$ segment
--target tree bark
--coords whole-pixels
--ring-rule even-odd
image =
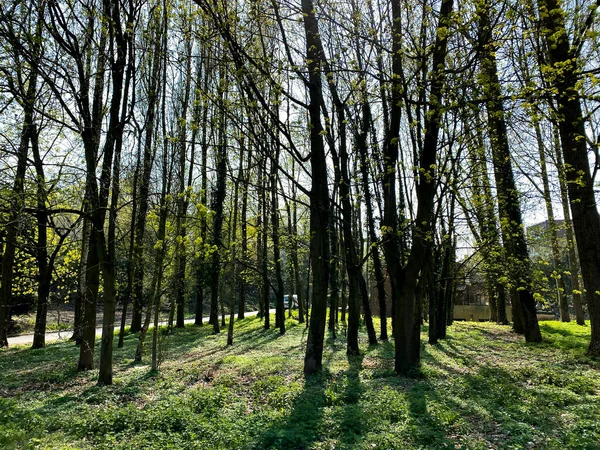
[[[323,102],[322,96],[321,71],[319,63],[322,59],[320,54],[319,31],[312,0],[302,0],[301,4],[306,41],[306,53],[309,76],[308,77],[309,101],[308,110],[309,114],[311,178],[310,207],[310,255],[313,277],[312,306],[304,364],[304,373],[308,375],[321,370],[326,317],[327,297],[327,289],[329,277],[329,239],[328,235],[330,202],[327,181],[327,165],[321,127],[320,109]]]
[[[173,284],[174,288],[173,294],[177,310],[176,321],[176,328],[183,328],[185,324],[185,295],[186,247],[187,234],[186,230],[187,220],[187,211],[189,203],[189,195],[191,187],[194,156],[192,147],[191,161],[187,183],[185,177],[186,173],[187,143],[187,131],[188,109],[190,98],[192,74],[192,53],[191,30],[187,29],[185,34],[186,60],[184,92],[181,101],[181,112],[178,118],[178,139],[177,143],[178,153],[178,188],[176,224],[176,239]]]
[[[277,185],[277,168],[279,163],[280,149],[280,145],[276,141],[274,156],[271,162],[270,187],[271,187],[271,222],[272,228],[273,256],[275,268],[276,284],[276,290],[275,294],[276,300],[276,325],[279,329],[280,334],[285,334],[285,318],[284,295],[284,290],[282,270],[280,250],[279,227],[279,215]]]
[[[484,5],[480,12],[480,56],[483,93],[487,99],[486,105],[491,145],[498,196],[499,213],[503,240],[507,251],[507,261],[511,270],[511,282],[518,293],[520,308],[524,321],[524,334],[527,342],[540,342],[542,338],[537,319],[535,302],[532,290],[529,256],[525,238],[520,209],[520,204],[513,173],[504,112],[502,101],[495,54],[495,44],[492,40],[492,29],[489,16],[489,5]],[[513,304],[513,317],[518,313],[515,309]]]
[[[539,0],[538,4],[540,17],[546,29],[546,36],[551,73],[551,86],[556,89],[557,118],[561,141],[573,223],[584,284],[587,291],[588,307],[591,324],[591,339],[587,354],[600,357],[600,216],[597,208],[587,152],[585,125],[577,87],[579,68],[579,56],[577,48],[572,48],[569,42],[561,8],[556,0]]]
[[[143,159],[141,171],[141,179],[134,200],[137,207],[136,225],[133,231],[135,237],[134,250],[132,260],[132,315],[130,332],[140,332],[142,324],[142,313],[145,302],[144,289],[145,261],[145,241],[144,241],[149,203],[150,182],[155,155],[155,146],[153,140],[155,132],[157,109],[161,94],[164,89],[164,79],[161,87],[161,79],[165,73],[167,59],[164,54],[166,39],[166,26],[158,8],[156,12],[150,17],[148,28],[150,28],[154,46],[152,53],[152,63],[149,83],[146,115]]]
[[[9,201],[11,206],[10,217],[6,229],[6,233],[4,251],[2,256],[0,286],[0,347],[8,347],[7,327],[8,315],[8,307],[12,294],[14,263],[15,254],[17,246],[17,240],[20,233],[18,218],[25,205],[24,198],[24,181],[27,165],[27,160],[30,140],[36,128],[33,117],[33,98],[29,95],[35,96],[35,90],[31,91],[36,86],[34,73],[33,78],[24,111],[23,127],[21,133],[17,156],[17,164],[14,181]]]
[[[222,247],[221,236],[224,217],[224,208],[226,181],[227,150],[226,131],[225,113],[224,109],[225,105],[225,89],[221,85],[221,91],[219,119],[219,141],[216,149],[217,173],[216,187],[213,199],[212,208],[214,212],[212,235],[212,240],[214,248],[212,255],[211,280],[211,322],[213,326],[213,333],[219,333],[218,307],[221,265],[220,262],[220,250]]]
[[[575,309],[576,321],[578,325],[585,326],[585,316],[581,296],[584,289],[580,281],[579,274],[580,273],[579,262],[577,255],[575,239],[569,206],[568,189],[564,166],[562,158],[559,132],[558,127],[554,126],[554,146],[559,176],[559,183],[561,195],[561,203],[564,219],[564,226],[568,248],[569,266],[571,286],[572,300]]]

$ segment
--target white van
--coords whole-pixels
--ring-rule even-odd
[[[292,307],[293,309],[297,309],[298,307],[298,298],[296,294],[292,294],[294,295],[284,295],[284,305],[285,309],[289,309],[290,296],[292,299]]]

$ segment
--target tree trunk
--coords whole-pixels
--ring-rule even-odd
[[[484,5],[481,11],[479,28],[481,49],[480,54],[482,81],[482,87],[487,100],[486,104],[490,138],[498,196],[498,201],[502,235],[507,252],[507,261],[511,271],[511,280],[518,292],[520,307],[524,321],[524,334],[527,342],[540,342],[542,338],[537,319],[535,302],[532,291],[529,257],[520,210],[520,204],[512,170],[509,145],[499,82],[495,52],[495,44],[492,40],[492,29],[490,22],[488,6]],[[513,304],[513,317],[515,313]]]
[[[78,371],[93,370],[93,360],[95,344],[96,326],[96,318],[97,300],[99,288],[99,278],[100,272],[98,250],[96,240],[98,239],[96,230],[93,224],[91,224],[90,240],[88,246],[86,281],[85,290],[83,300],[84,305],[83,310],[82,333],[78,366]]]
[[[402,348],[407,345],[406,339],[413,339],[411,331],[414,325],[414,307],[400,312],[400,302],[405,276],[402,266],[401,245],[399,233],[396,194],[396,167],[399,155],[398,144],[400,129],[402,88],[400,78],[402,73],[401,44],[400,40],[402,33],[400,0],[391,0],[392,20],[392,73],[394,74],[389,105],[390,118],[389,123],[385,124],[385,131],[383,149],[383,155],[384,165],[381,180],[383,200],[382,239],[384,253],[391,284],[393,325],[396,351],[396,362],[404,351]],[[409,371],[419,363],[419,355],[413,355],[411,350],[409,364],[404,370]],[[406,325],[401,327],[396,316],[404,317],[408,321]]]
[[[329,318],[327,326],[333,337],[336,337],[335,320],[337,313],[339,298],[339,257],[338,253],[339,249],[338,236],[339,238],[338,231],[336,224],[334,208],[335,200],[334,200],[329,212],[329,227],[330,249],[330,265],[329,288]],[[332,195],[333,199],[336,199],[336,189],[339,184],[339,178],[335,177],[337,182],[334,182],[334,190]]]
[[[264,323],[263,325],[265,330],[270,330],[270,285],[268,275],[268,221],[269,202],[266,191],[266,156],[262,155],[262,164],[259,168],[261,175],[260,187],[261,191],[260,195],[261,199],[260,203],[262,220],[262,228],[258,231],[261,235],[261,246],[259,250],[261,253],[261,261],[260,272],[262,276],[261,283],[261,289],[262,297],[260,300],[262,304]]]
[[[141,139],[138,139],[138,145],[136,163],[133,176],[132,191],[135,200],[132,202],[132,209],[130,227],[129,247],[128,251],[127,272],[127,285],[125,294],[123,297],[123,304],[118,343],[116,347],[122,348],[124,344],[125,329],[127,321],[128,307],[133,289],[133,265],[132,261],[133,257],[135,242],[135,228],[137,212],[137,202],[135,196],[137,189],[139,177],[139,173],[141,164]]]
[[[231,257],[232,277],[232,288],[230,305],[228,330],[227,339],[227,346],[233,345],[235,310],[235,304],[237,296],[235,291],[238,286],[241,287],[241,283],[238,269],[240,264],[237,259],[237,249],[238,245],[237,236],[238,206],[240,182],[244,179],[244,139],[240,139],[240,149],[238,175],[235,181],[233,203],[233,209],[230,222],[232,228],[229,245]]]
[[[89,268],[87,259],[91,233],[91,222],[84,216],[82,227],[81,248],[81,255],[78,270],[78,283],[74,309],[74,330],[70,340],[75,341],[75,345],[81,345],[83,334],[83,326],[84,302],[87,283],[87,273]]]
[[[183,328],[185,324],[185,283],[186,261],[186,248],[185,243],[187,236],[186,230],[187,220],[186,216],[189,202],[189,192],[191,188],[194,156],[193,152],[194,146],[192,146],[191,162],[189,170],[188,183],[185,179],[187,150],[187,132],[188,108],[190,99],[192,72],[192,53],[191,30],[187,29],[185,34],[186,62],[184,91],[181,102],[181,110],[178,121],[178,140],[177,144],[178,150],[178,188],[176,224],[176,240],[174,270],[173,282],[174,286],[174,298],[177,309],[176,328]]]
[[[205,212],[202,212],[200,219],[200,236],[202,245],[199,256],[196,261],[196,290],[195,325],[199,326],[203,326],[203,308],[207,270],[205,266],[207,261],[206,253],[204,249],[207,241],[208,229],[207,217]],[[205,105],[203,113],[201,127],[202,131],[201,152],[201,178],[202,176],[200,195],[200,201],[203,207],[207,206],[208,202],[207,189],[208,191],[207,174],[208,142],[207,132],[208,126],[208,105]],[[205,66],[204,89],[208,89],[208,79],[210,66]]]
[[[508,324],[506,312],[506,285],[499,280],[506,279],[505,274],[507,273],[506,252],[500,243],[499,228],[488,171],[486,152],[482,130],[483,126],[478,116],[480,110],[475,110],[476,121],[474,125],[475,131],[473,138],[475,145],[469,147],[469,158],[473,169],[472,177],[471,194],[480,232],[479,246],[483,256],[486,285],[489,293],[492,320],[499,324]],[[495,303],[495,311],[492,307]]]
[[[292,242],[291,243],[291,250],[290,250],[293,267],[293,273],[295,290],[298,297],[298,307],[299,323],[305,323],[305,307],[306,303],[300,275],[300,269],[298,257],[298,223],[296,197],[296,190],[293,186],[291,203],[292,203],[291,223],[289,227]],[[293,160],[292,165],[292,176],[295,177],[295,165]],[[290,214],[288,210],[288,218]]]
[[[37,178],[37,209],[36,214],[38,234],[38,238],[36,256],[38,267],[38,293],[36,318],[32,348],[43,348],[45,345],[45,338],[47,321],[48,301],[52,273],[52,269],[48,262],[48,246],[47,223],[48,219],[47,206],[47,198],[44,172],[38,144],[38,133],[35,124],[31,136],[32,150]]]
[[[562,11],[556,0],[540,0],[538,4],[540,9],[540,16],[545,27],[549,58],[553,77],[552,84],[557,93],[556,98],[558,109],[558,124],[561,141],[573,223],[584,284],[587,291],[588,307],[591,324],[591,339],[587,354],[600,357],[600,219],[595,198],[593,181],[591,176],[587,151],[585,125],[577,88],[579,71],[578,50],[570,47]]]
[[[371,121],[371,116],[370,105],[365,101],[362,108],[363,114],[362,127],[361,131],[357,134],[357,148],[359,153],[362,184],[367,213],[367,222],[369,238],[371,245],[371,252],[379,305],[380,325],[380,340],[388,341],[387,322],[387,311],[385,285],[385,279],[379,252],[379,244],[377,235],[375,229],[375,223],[373,207],[373,202],[369,182],[370,180],[368,167],[369,165],[367,157],[368,153],[367,144],[367,135]]]
[[[433,201],[437,184],[435,172],[437,151],[437,144],[442,114],[442,88],[445,82],[444,72],[447,46],[447,28],[453,5],[453,0],[442,0],[432,59],[431,90],[429,100],[430,105],[425,119],[425,136],[419,166],[419,176],[417,188],[418,205],[413,235],[413,243],[405,270],[401,266],[397,231],[395,183],[395,165],[398,158],[398,149],[396,141],[399,133],[399,106],[392,106],[391,122],[386,142],[385,158],[387,167],[392,164],[391,170],[386,170],[384,177],[385,210],[384,215],[386,230],[385,239],[392,240],[385,246],[386,258],[392,279],[392,290],[396,304],[394,332],[395,342],[395,371],[400,374],[410,374],[420,364],[420,305],[417,298],[417,281],[424,266],[426,255],[430,252],[429,243],[431,233],[434,206]],[[398,0],[392,0],[392,13],[394,21],[393,32],[396,37],[393,42],[393,51],[400,53],[400,6]],[[393,55],[392,70],[401,79],[402,69],[400,55]],[[391,104],[399,102],[400,86],[395,84]]]
[[[273,257],[275,266],[276,286],[276,290],[275,294],[276,300],[276,325],[279,329],[280,334],[285,334],[285,322],[284,289],[280,251],[279,228],[279,213],[277,187],[277,169],[279,162],[280,146],[277,141],[273,160],[271,162],[270,187],[271,185],[271,221],[272,227]],[[290,298],[290,302],[293,300]]]
[[[347,350],[348,354],[358,354],[358,326],[360,318],[360,304],[362,303],[370,346],[376,344],[377,340],[373,324],[367,288],[360,264],[359,252],[354,238],[352,225],[357,218],[360,223],[360,210],[354,218],[352,212],[349,167],[349,156],[347,146],[346,107],[339,96],[335,79],[323,48],[320,35],[316,34],[315,43],[318,47],[317,57],[325,70],[335,109],[339,138],[339,154],[330,132],[330,147],[334,162],[335,180],[335,187],[339,186],[342,209],[342,219],[341,224],[344,243],[344,253],[349,282],[349,309]],[[335,284],[332,294],[331,304],[335,307],[336,311],[330,313],[332,318],[337,317],[337,304],[339,295],[337,261],[331,263],[330,275]],[[330,226],[333,231],[333,215],[330,211]],[[337,252],[337,238],[332,249]],[[335,327],[335,321],[331,320],[329,325]],[[334,259],[336,255],[332,254],[330,259]],[[317,27],[317,22],[315,18],[315,27]]]
[[[319,33],[314,6],[312,0],[302,0],[301,4],[306,38],[306,50],[308,70],[308,84],[310,102],[308,108],[309,115],[311,178],[310,207],[310,257],[313,277],[312,305],[304,364],[304,373],[308,375],[321,370],[326,317],[327,297],[327,289],[329,277],[329,238],[328,234],[330,201],[327,179],[327,166],[320,115],[320,109],[323,102],[321,80]]]
[[[12,291],[14,260],[19,232],[19,222],[18,218],[24,206],[24,181],[27,164],[27,157],[31,136],[35,131],[35,125],[33,121],[33,103],[25,109],[23,125],[17,156],[17,164],[14,183],[10,196],[10,218],[6,227],[6,234],[4,250],[2,257],[0,284],[0,347],[8,347],[7,327],[8,325],[8,307],[12,295]]]
[[[242,180],[242,199],[240,223],[241,231],[241,256],[242,264],[248,264],[248,249],[247,226],[248,193],[250,178],[250,172],[252,157],[252,152],[250,148],[248,149],[247,166],[245,173],[241,174]],[[241,320],[245,318],[247,283],[244,274],[239,274],[239,295],[238,316],[238,320]]]
[[[166,31],[164,15],[160,16],[159,8],[150,18],[148,27],[151,31],[152,38],[155,44],[152,54],[152,67],[150,75],[146,114],[144,146],[141,178],[138,188],[140,192],[135,192],[135,200],[137,208],[136,224],[133,232],[135,236],[134,250],[132,260],[132,315],[130,332],[140,332],[142,324],[142,313],[145,302],[144,289],[145,259],[145,244],[144,240],[149,203],[150,182],[155,155],[155,146],[153,140],[154,136],[158,103],[161,97],[161,91],[164,91],[164,79],[161,86],[161,80],[165,75],[166,59],[164,55],[166,39]],[[165,114],[164,100],[162,115]],[[162,20],[162,29],[160,25]]]
[[[159,229],[158,227],[157,239],[162,244],[155,255],[154,268],[158,271],[153,278],[151,290],[151,300],[148,304],[146,319],[138,338],[138,343],[135,356],[135,361],[141,361],[143,354],[143,347],[146,335],[149,328],[151,317],[158,317],[158,312],[160,308],[160,300],[162,293],[162,284],[164,273],[164,258],[166,251],[165,243],[166,231],[166,225],[168,217],[168,211],[166,197],[170,189],[171,180],[170,171],[163,170],[163,184],[160,202]],[[153,370],[156,370],[155,364],[155,351],[153,351],[152,359],[153,363]],[[157,320],[154,321],[155,333],[158,328]],[[166,164],[163,164],[163,169],[166,169]]]
[[[564,226],[568,248],[569,266],[571,285],[572,301],[575,309],[576,321],[578,325],[585,326],[585,315],[582,303],[581,294],[583,291],[583,287],[580,281],[579,276],[580,271],[576,248],[576,244],[573,229],[573,224],[571,218],[571,213],[569,208],[568,189],[564,166],[562,158],[559,132],[558,127],[554,126],[554,146],[559,176],[559,181],[561,196],[561,202],[564,219]]]
[[[128,112],[127,105],[128,94],[132,71],[127,71],[127,79],[125,79],[125,72],[128,46],[126,41],[132,38],[128,31],[124,32],[121,27],[121,13],[119,3],[112,0],[106,13],[110,14],[109,27],[114,38],[110,45],[113,60],[111,67],[113,89],[110,108],[109,131],[107,135],[104,149],[105,159],[109,154],[114,154],[114,160],[112,170],[112,187],[107,242],[101,241],[102,248],[101,252],[104,295],[103,322],[103,327],[100,352],[100,362],[98,384],[103,385],[111,385],[113,381],[113,356],[116,303],[116,238],[117,216],[120,187],[120,169],[124,127]],[[110,184],[110,176],[102,173],[103,186],[107,191]],[[100,200],[107,195],[100,190]],[[124,105],[120,106],[124,97]],[[107,169],[103,166],[103,172]]]
[[[540,169],[542,178],[543,190],[543,195],[548,221],[548,228],[550,232],[552,255],[552,264],[553,272],[551,277],[554,278],[556,298],[560,313],[560,318],[562,322],[570,322],[570,318],[568,300],[565,294],[565,287],[563,279],[563,270],[559,247],[557,227],[554,215],[549,181],[546,163],[546,155],[542,136],[538,120],[534,116],[533,121],[540,160]]]
[[[212,210],[214,211],[212,241],[215,248],[212,254],[211,281],[211,322],[213,326],[213,333],[219,333],[218,307],[221,266],[220,268],[220,250],[222,247],[221,236],[224,217],[224,206],[226,182],[227,152],[226,130],[225,113],[224,109],[226,100],[225,95],[225,86],[221,86],[220,100],[219,125],[219,140],[216,157],[217,165],[216,170],[217,174],[216,187],[213,199]]]

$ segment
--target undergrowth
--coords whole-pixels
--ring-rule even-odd
[[[211,335],[209,327],[189,327],[177,330],[164,340],[160,372],[151,373],[146,356],[143,363],[133,362],[137,336],[127,335],[123,349],[115,349],[115,381],[112,387],[96,387],[97,371],[78,373],[75,369],[79,350],[70,343],[57,343],[40,350],[17,347],[0,351],[0,448],[57,448],[144,449],[148,448],[245,449],[348,449],[459,448],[472,449],[569,448],[600,449],[600,363],[585,356],[590,328],[548,321],[541,324],[545,340],[542,344],[527,344],[509,328],[485,323],[457,323],[450,327],[447,339],[432,347],[423,334],[421,374],[411,379],[396,376],[393,370],[393,344],[388,342],[367,348],[366,337],[362,336],[361,355],[347,358],[343,333],[326,340],[323,372],[306,378],[302,375],[303,355],[307,332],[305,326],[292,319],[287,320],[287,333],[281,337],[276,329],[265,331],[257,317],[236,321],[234,346],[226,347],[226,333]]]

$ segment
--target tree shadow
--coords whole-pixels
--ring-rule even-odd
[[[360,374],[363,368],[364,353],[360,353],[359,355],[347,355],[349,366],[347,370],[341,374],[342,382],[344,386],[343,393],[342,402],[339,408],[341,408],[340,429],[340,442],[351,448],[359,443],[363,438],[363,434],[365,430],[365,425],[368,421],[367,413],[359,403],[365,391],[365,386],[361,383]]]
[[[253,448],[286,450],[310,448],[316,443],[321,443],[327,448],[332,448],[334,441],[348,448],[353,448],[362,438],[366,420],[365,413],[360,404],[360,400],[365,390],[360,380],[364,354],[355,356],[348,356],[348,369],[334,374],[329,368],[327,362],[321,372],[305,377],[301,388],[291,404],[288,412],[282,418],[271,423],[269,427],[257,436],[257,443]],[[326,361],[331,361],[330,357]]]
[[[312,375],[305,378],[300,392],[295,398],[289,414],[285,417],[275,422],[257,437],[258,445],[254,448],[269,449],[301,449],[309,447],[321,438],[320,434],[325,408],[327,404],[327,399],[325,392],[328,373],[324,372]]]

